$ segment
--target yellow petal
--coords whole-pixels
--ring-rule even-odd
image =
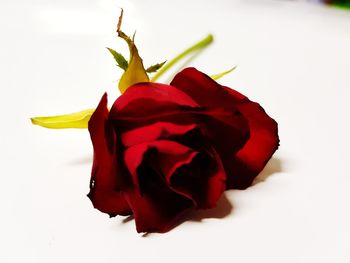
[[[34,125],[38,125],[47,128],[56,129],[75,128],[79,128],[84,129],[88,128],[88,123],[90,119],[91,116],[95,110],[96,109],[87,109],[89,110],[84,110],[79,112],[68,114],[55,116],[37,117],[31,118],[31,120]]]

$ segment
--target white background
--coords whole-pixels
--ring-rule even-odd
[[[36,0],[27,1],[0,0],[0,113],[1,118],[0,141],[1,188],[0,193],[0,262],[54,263],[63,262],[177,262],[292,262],[350,262],[350,191],[349,157],[350,41],[350,12],[317,5],[290,1],[238,0],[207,1],[75,0]],[[28,117],[68,113],[96,106],[104,91],[108,91],[110,103],[118,96],[116,85],[121,73],[104,47],[109,46],[127,54],[125,45],[114,33],[119,12],[118,7],[125,8],[124,31],[130,34],[137,28],[136,42],[147,66],[170,58],[186,47],[210,33],[215,35],[215,43],[191,63],[208,74],[218,73],[238,64],[237,70],[219,81],[223,84],[235,88],[261,104],[271,116],[279,122],[281,146],[260,177],[260,182],[245,191],[228,191],[214,211],[201,212],[166,234],[152,234],[145,236],[136,233],[133,220],[125,222],[122,218],[110,218],[94,209],[87,197],[92,157],[92,147],[87,130],[49,130],[31,125]]]

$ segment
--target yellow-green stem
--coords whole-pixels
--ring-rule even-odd
[[[152,83],[159,79],[163,74],[178,62],[185,57],[190,54],[194,52],[199,51],[205,48],[213,42],[213,36],[214,35],[210,34],[197,43],[192,46],[188,48],[165,64],[151,79]]]

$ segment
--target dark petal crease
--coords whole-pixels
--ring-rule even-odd
[[[186,147],[171,141],[161,140],[142,143],[125,149],[125,163],[133,179],[134,186],[127,191],[125,196],[133,212],[138,232],[164,232],[173,227],[176,222],[186,210],[193,208],[194,202],[190,197],[182,193],[177,192],[170,188],[166,181],[165,174],[167,170],[172,170],[180,163],[186,162],[187,157],[191,150]]]
[[[191,197],[191,199],[195,200],[197,207],[203,209],[212,208],[216,206],[218,200],[226,188],[226,173],[219,157],[214,149],[210,149],[209,152],[196,153],[187,163],[183,163],[176,168],[176,170],[169,173],[167,180],[172,188],[177,191]]]
[[[178,219],[184,211],[195,207],[200,208],[210,208],[215,207],[218,200],[226,188],[226,175],[220,160],[218,156],[212,148],[208,154],[203,152],[199,153],[185,146],[173,141],[163,140],[154,141],[141,143],[126,149],[125,154],[125,162],[133,178],[134,186],[126,195],[135,216],[138,232],[151,231],[163,232],[175,223],[174,218]],[[150,209],[152,212],[152,217],[150,214]]]

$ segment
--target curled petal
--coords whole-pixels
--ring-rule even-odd
[[[126,106],[135,101],[140,100],[151,100],[154,102],[153,105],[139,105],[138,111],[145,106],[157,106],[157,102],[162,104],[166,103],[175,104],[183,106],[194,107],[198,107],[198,104],[193,101],[193,99],[184,93],[174,87],[168,85],[156,83],[139,83],[129,87],[125,93],[116,100],[111,110],[111,115],[115,114],[119,111],[123,111]]]
[[[211,144],[216,150],[220,156],[227,154],[234,154],[244,146],[250,136],[248,123],[246,119],[240,112],[236,110],[232,110],[220,108],[202,113],[198,113],[201,126],[204,134],[208,139]]]
[[[96,110],[91,117],[89,124],[89,130],[94,150],[94,158],[91,178],[89,198],[90,198],[95,208],[96,208],[103,212],[113,215],[121,214],[122,215],[130,214],[130,210],[126,201],[120,189],[122,182],[120,171],[117,166],[116,145],[116,136],[110,123],[108,120],[107,94],[104,94]]]
[[[169,170],[174,170],[176,166],[187,161],[188,157],[191,153],[190,149],[175,142],[162,140],[152,142],[148,142],[136,145],[126,149],[124,159],[127,167],[132,177],[134,187],[128,189],[125,196],[133,212],[138,232],[164,232],[171,229],[184,212],[190,209],[194,206],[194,201],[186,195],[176,192],[167,184],[164,173]]]
[[[232,168],[227,170],[233,171],[228,176],[228,188],[233,188],[244,189],[251,185],[254,179],[262,170],[275,151],[276,151],[279,145],[278,126],[275,120],[268,116],[264,110],[259,104],[250,101],[236,106],[239,110],[248,121],[250,130],[250,138],[242,149],[230,160],[227,159],[225,163]]]
[[[138,231],[154,231],[161,232],[169,229],[182,214],[184,212],[192,208],[210,208],[215,207],[218,200],[226,188],[226,175],[224,169],[218,156],[212,148],[207,152],[198,152],[176,142],[165,140],[158,140],[156,141],[146,142],[129,147],[125,152],[125,163],[133,179],[134,187],[130,188],[126,196],[135,217]],[[149,210],[153,211],[151,217]]]
[[[198,129],[197,125],[193,124],[183,125],[160,121],[152,124],[133,129],[122,134],[121,137],[122,142],[125,147],[129,147],[138,144],[157,140],[174,139],[180,139],[196,129]]]
[[[190,210],[193,208],[193,202],[189,199],[175,192],[171,189],[158,178],[158,176],[145,170],[144,175],[149,176],[149,179],[152,180],[152,185],[149,185],[148,192],[141,196],[135,189],[129,189],[126,195],[126,199],[132,210],[135,220],[137,232],[166,232],[175,226],[179,219]]]
[[[194,68],[186,68],[175,76],[170,85],[171,85],[182,91],[192,98],[195,102],[202,106],[210,108],[217,108],[234,107],[235,103],[245,98],[243,95],[236,98],[228,97],[226,92],[223,87],[212,79],[207,75],[199,71]]]
[[[278,147],[279,142],[277,124],[272,118],[268,116],[264,110],[259,104],[250,101],[247,97],[232,89],[220,85],[211,79],[206,75],[193,68],[188,68],[177,74],[171,84],[190,96],[195,101],[200,105],[204,105],[209,109],[233,109],[239,112],[246,121],[245,126],[232,119],[232,123],[236,123],[238,127],[246,128],[249,130],[244,134],[249,135],[245,140],[239,139],[235,136],[230,137],[227,133],[222,135],[222,138],[227,138],[227,140],[220,139],[213,145],[220,145],[220,142],[244,142],[240,148],[229,145],[225,149],[225,144],[218,148],[218,152],[223,161],[224,166],[227,173],[228,180],[227,185],[228,188],[237,188],[242,189],[250,186],[254,178],[259,174]],[[227,129],[219,128],[215,130],[228,132]]]
[[[191,197],[191,199],[195,200],[197,207],[204,209],[216,207],[217,202],[226,188],[226,174],[220,158],[214,149],[209,149],[209,152],[205,152],[197,153],[191,157],[191,160],[178,166],[175,171],[172,172],[168,179],[172,188],[181,193]]]
[[[140,177],[138,170],[141,164],[146,162],[151,164],[152,168],[157,170],[158,174],[161,176],[172,170],[175,170],[178,165],[186,161],[189,157],[194,151],[187,147],[176,142],[165,140],[156,140],[158,141],[147,142],[135,145],[130,147],[125,150],[124,156],[124,160],[125,164],[129,171],[132,177],[134,185],[142,192],[142,182],[149,179]]]

